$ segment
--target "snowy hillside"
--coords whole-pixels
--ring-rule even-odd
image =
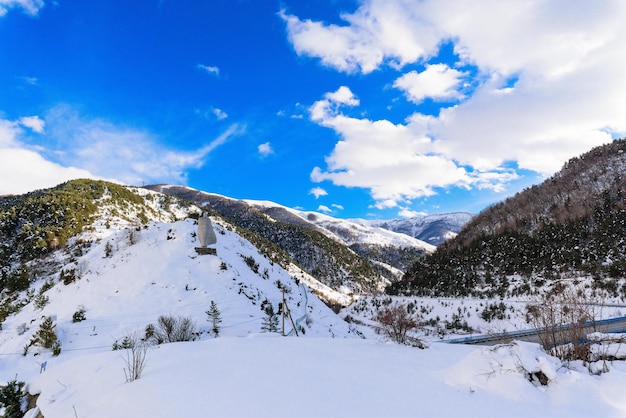
[[[326,285],[342,294],[379,293],[392,282],[399,280],[405,270],[428,251],[432,251],[433,247],[416,239],[376,228],[368,228],[342,221],[332,222],[332,218],[325,216],[329,230],[309,219],[318,219],[317,214],[300,212],[271,202],[238,200],[181,186],[163,185],[146,186],[146,188],[191,201],[200,206],[221,216],[243,230],[248,230],[261,239],[254,244],[262,245],[261,241],[270,242],[286,253],[291,260]]]
[[[226,417],[412,416],[447,417],[465,416],[500,417],[504,411],[511,417],[542,416],[624,416],[626,404],[619,392],[626,384],[626,368],[621,361],[602,361],[587,365],[575,360],[566,364],[545,354],[537,345],[521,343],[484,348],[438,343],[440,337],[421,334],[428,348],[421,349],[389,343],[363,323],[373,323],[377,307],[399,302],[441,318],[449,332],[467,332],[447,326],[455,321],[456,312],[478,330],[484,300],[418,300],[366,297],[341,312],[350,322],[343,320],[317,298],[316,293],[347,306],[353,298],[327,287],[292,263],[284,268],[264,255],[231,224],[216,216],[211,218],[217,238],[214,255],[198,255],[197,225],[193,217],[201,209],[147,190],[128,188],[142,199],[113,197],[123,192],[105,189],[90,224],[60,248],[25,263],[33,276],[28,290],[4,292],[4,319],[0,333],[0,382],[24,381],[32,399],[27,418],[44,418]],[[146,332],[163,317],[188,319],[193,328],[191,341],[148,345],[145,368],[136,380],[128,381],[130,349],[121,349],[128,337],[151,339]],[[268,332],[268,305],[277,313],[284,291],[291,318],[285,319],[285,337],[281,337],[282,325],[274,314],[273,332]],[[59,345],[43,348],[41,330],[49,322]],[[613,359],[626,357],[621,341],[606,349]],[[217,335],[208,312],[214,302],[221,320]],[[514,324],[521,309],[507,306],[505,313]],[[492,322],[496,330],[506,323]]]

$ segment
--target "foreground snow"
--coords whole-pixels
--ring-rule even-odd
[[[456,417],[463,416],[500,417],[504,415],[511,417],[547,416],[552,417],[592,416],[615,417],[626,415],[626,399],[622,396],[626,381],[626,368],[621,361],[609,366],[610,371],[598,377],[591,375],[585,370],[563,368],[554,358],[546,356],[533,344],[510,345],[493,348],[479,348],[438,343],[424,350],[366,340],[321,338],[284,338],[265,334],[239,338],[220,338],[198,342],[167,344],[149,350],[144,375],[133,383],[126,383],[124,375],[124,353],[119,351],[84,356],[52,365],[29,384],[31,393],[43,393],[37,403],[46,418],[79,416],[95,418],[128,417],[309,417]],[[526,372],[542,370],[551,380],[548,386],[538,386],[528,381]]]

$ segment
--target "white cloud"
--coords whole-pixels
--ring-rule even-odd
[[[328,192],[324,189],[320,187],[313,187],[308,193],[314,195],[317,200],[319,197],[328,195]]]
[[[286,23],[289,40],[298,54],[320,58],[323,64],[348,73],[361,72],[365,74],[372,72],[385,63],[397,67],[436,53],[439,36],[420,17],[420,2],[405,0],[390,1],[379,0],[363,2],[362,6],[353,14],[345,14],[340,17],[347,23],[343,26],[326,24],[309,20],[302,20],[281,10],[281,16]]]
[[[20,118],[19,123],[24,126],[29,128],[33,131],[37,133],[43,133],[45,125],[45,122],[37,116],[31,116],[25,117]]]
[[[228,118],[228,114],[222,110],[218,108],[212,107],[214,108],[211,108],[212,113],[215,115],[218,120],[222,120]]]
[[[332,207],[338,210],[344,210],[344,206],[339,204],[331,204],[331,208]]]
[[[462,94],[458,90],[459,86],[466,73],[451,68],[444,64],[436,64],[432,65],[426,65],[426,69],[422,72],[412,71],[398,78],[394,83],[394,87],[404,90],[409,100],[417,104],[421,103],[425,98],[431,98],[437,101],[451,99],[458,99],[462,98]]]
[[[219,67],[213,66],[209,66],[201,64],[199,64],[198,63],[197,68],[209,74],[217,76],[220,74],[220,70]]]
[[[27,145],[20,142],[24,134],[22,126],[34,125],[38,129],[40,119],[35,116],[20,119],[16,122],[0,118],[0,195],[9,194],[22,194],[33,190],[51,187],[71,179],[82,178],[97,178],[91,172],[74,167],[65,167],[47,160],[33,149],[26,149]]]
[[[39,189],[52,187],[69,180],[81,178],[98,178],[88,171],[73,167],[65,167],[47,160],[37,153],[29,150],[16,148],[0,148],[0,195],[7,194],[20,194]]]
[[[0,0],[0,17],[5,16],[9,9],[16,8],[22,9],[23,12],[27,14],[32,16],[36,16],[41,8],[43,8],[45,4],[43,0]]]
[[[400,211],[398,212],[398,216],[408,219],[408,218],[412,218],[420,216],[424,216],[427,215],[423,212],[420,212],[412,210],[411,209],[406,207],[402,207]]]
[[[126,184],[136,184],[158,182],[185,183],[187,170],[201,167],[210,153],[215,149],[242,132],[245,128],[235,124],[200,148],[192,151],[182,151],[171,149],[161,144],[158,138],[148,132],[112,124],[104,120],[84,118],[68,107],[61,106],[53,109],[45,116],[46,131],[38,142],[24,134],[23,125],[35,130],[43,127],[43,121],[37,117],[22,118],[16,122],[0,119],[0,193],[24,193],[35,188],[50,187],[72,178],[87,177],[114,180]]]
[[[331,213],[334,211],[328,207],[329,206],[323,205],[319,205],[317,209],[317,211],[327,213]]]
[[[274,153],[274,152],[271,146],[270,142],[266,142],[261,144],[258,146],[258,151],[261,156],[265,157],[269,155]]]
[[[510,181],[518,177],[517,168],[548,175],[556,171],[570,158],[625,134],[626,84],[626,29],[626,1],[577,2],[575,8],[567,1],[486,0],[479,2],[464,0],[363,0],[355,13],[341,15],[343,26],[311,21],[282,13],[291,43],[298,54],[319,58],[322,63],[339,71],[369,73],[387,65],[424,64],[425,71],[412,71],[395,78],[394,86],[403,90],[409,99],[417,104],[429,97],[435,100],[464,100],[433,115],[420,114],[418,109],[402,123],[394,123],[382,117],[376,120],[346,116],[345,106],[361,106],[358,100],[347,85],[326,95],[308,109],[311,120],[335,131],[339,139],[326,161],[326,168],[316,167],[310,175],[314,181],[330,181],[340,186],[368,188],[380,207],[437,192],[438,188],[456,187],[503,190]],[[459,59],[456,63],[429,64],[429,60],[438,53],[439,46],[451,42]]]

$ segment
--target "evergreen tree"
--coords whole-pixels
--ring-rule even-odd
[[[31,346],[36,344],[48,349],[51,349],[54,356],[60,354],[61,348],[61,344],[57,337],[55,330],[55,325],[51,317],[46,317],[46,319],[42,322],[38,331],[34,334],[32,339],[30,343]]]
[[[4,413],[3,417],[8,418],[20,418],[24,416],[24,412],[22,410],[22,402],[24,398],[24,388],[25,382],[19,382],[14,379],[3,386],[0,386],[0,404],[4,409]]]
[[[267,299],[262,302],[261,308],[266,315],[263,319],[261,328],[262,332],[278,332],[278,328],[279,322],[278,315],[275,311],[271,303]]]
[[[212,330],[217,338],[219,334],[220,328],[220,324],[222,321],[220,312],[215,302],[211,300],[210,309],[206,313],[210,319],[208,319],[212,324]]]

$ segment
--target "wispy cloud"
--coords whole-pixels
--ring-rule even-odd
[[[214,107],[210,109],[213,111],[212,112],[218,120],[222,120],[228,118],[228,114],[221,109]]]
[[[332,213],[333,211],[332,209],[325,205],[319,205],[317,209],[317,211],[327,213]]]
[[[219,67],[213,66],[209,66],[201,64],[199,64],[198,63],[197,68],[207,73],[212,75],[219,76],[220,72],[220,71]]]
[[[36,77],[26,76],[22,76],[17,78],[27,85],[29,85],[34,86],[38,84],[38,80]]]
[[[25,13],[32,16],[36,16],[41,8],[43,8],[45,4],[43,0],[0,0],[0,17],[5,16],[10,9],[21,9]]]
[[[178,150],[163,145],[159,137],[145,130],[114,124],[103,119],[84,117],[68,106],[59,106],[50,110],[45,117],[45,133],[43,120],[36,116],[22,118],[15,122],[0,119],[0,145],[4,162],[0,166],[0,177],[14,179],[19,177],[7,170],[23,167],[13,173],[19,173],[20,182],[0,182],[0,193],[13,193],[29,191],[22,188],[30,186],[49,187],[76,176],[108,179],[127,184],[135,184],[164,182],[186,184],[187,170],[202,167],[210,153],[244,131],[245,127],[234,124],[208,142],[205,146],[189,151]],[[23,127],[39,133],[41,138],[27,137]],[[31,170],[35,165],[38,170]]]

